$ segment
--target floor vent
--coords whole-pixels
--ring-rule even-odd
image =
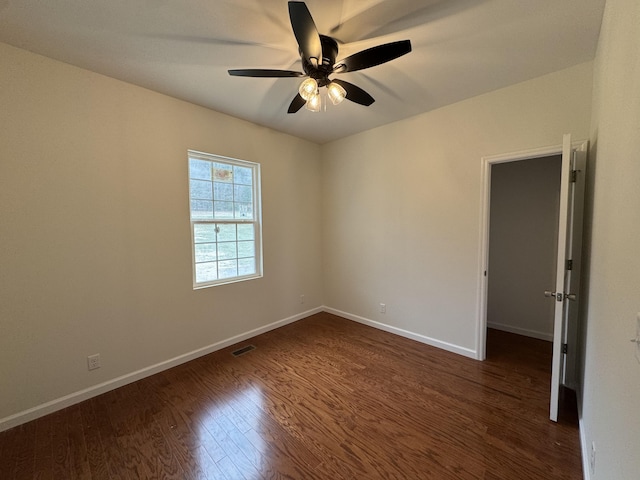
[[[237,356],[235,357],[240,356],[251,351],[255,349],[256,347],[252,345],[249,345],[242,348],[232,352],[232,355]]]

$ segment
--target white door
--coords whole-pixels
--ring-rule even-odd
[[[554,320],[554,330],[550,409],[550,419],[557,422],[558,414],[560,386],[566,384],[571,386],[574,382],[576,361],[578,304],[583,215],[585,172],[587,143],[576,150],[572,148],[570,135],[564,135],[563,142],[557,262],[556,285],[554,290],[544,293],[555,301]]]

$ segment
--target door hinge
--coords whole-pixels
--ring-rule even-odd
[[[577,180],[577,176],[578,170],[572,170],[570,176],[570,181],[571,183],[575,183]]]
[[[568,344],[564,343],[562,345],[562,352],[563,354],[567,354],[568,350]]]
[[[566,270],[571,271],[573,266],[573,264],[572,260],[566,260]]]

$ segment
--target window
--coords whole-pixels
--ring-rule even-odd
[[[262,277],[261,242],[260,176],[259,164],[193,151],[188,152],[189,166],[190,217],[192,236],[193,270],[193,287],[199,288]]]

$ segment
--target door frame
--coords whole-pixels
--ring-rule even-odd
[[[491,174],[491,166],[498,164],[558,155],[562,155],[564,145],[560,143],[555,145],[502,154],[481,157],[481,173],[480,232],[479,255],[477,304],[476,341],[476,359],[483,361],[486,357],[486,341],[488,294],[488,266],[489,250],[490,216]],[[571,143],[572,150],[577,149],[584,144],[584,140]]]

